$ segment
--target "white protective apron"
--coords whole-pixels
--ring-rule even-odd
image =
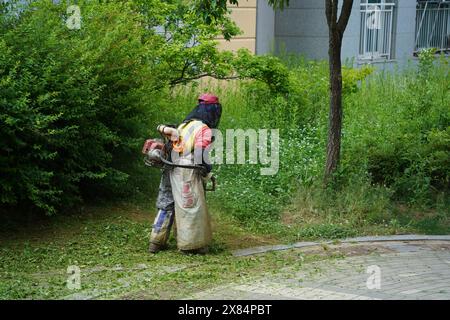
[[[212,238],[211,221],[210,216],[207,210],[203,180],[198,170],[175,167],[171,172],[170,177],[173,197],[175,204],[175,219],[177,234],[177,242],[179,250],[189,250],[198,249],[206,246],[210,243]],[[193,153],[196,135],[206,125],[199,121],[195,120],[177,127],[180,134],[180,155],[178,159],[172,159],[175,164],[190,165],[194,164],[194,158]]]
[[[190,250],[202,248],[210,244],[212,238],[211,221],[210,216],[207,209],[203,181],[201,176],[197,170],[176,167],[171,172],[170,177],[172,188],[173,197],[175,202],[175,216],[177,244],[180,250]],[[193,159],[191,155],[179,157],[175,163],[193,165]]]

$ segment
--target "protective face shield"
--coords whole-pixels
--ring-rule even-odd
[[[205,93],[199,96],[198,101],[199,103],[184,120],[183,122],[186,122],[192,119],[200,120],[211,128],[213,129],[218,127],[222,111],[222,108],[219,102],[219,98],[214,95]]]

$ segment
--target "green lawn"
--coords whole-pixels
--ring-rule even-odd
[[[170,241],[170,249],[156,255],[147,254],[149,234],[154,215],[154,210],[141,208],[134,205],[122,205],[99,208],[90,208],[81,213],[34,222],[30,225],[15,228],[11,225],[1,233],[0,262],[0,299],[21,298],[59,298],[75,293],[66,288],[67,266],[76,265],[81,269],[82,291],[91,289],[104,290],[123,287],[122,279],[128,279],[124,288],[112,292],[110,296],[118,297],[124,292],[131,292],[145,290],[148,297],[155,298],[166,295],[173,296],[197,287],[208,286],[213,283],[241,275],[249,268],[258,268],[260,264],[250,259],[231,259],[230,249],[253,245],[258,245],[278,242],[275,238],[251,235],[224,216],[215,220],[215,235],[210,254],[206,256],[189,256],[180,254],[176,249],[176,244],[173,237]],[[181,267],[180,273],[175,271]]]
[[[350,231],[345,226],[328,221],[304,217],[303,221],[295,220],[296,216],[292,211],[285,214],[284,222],[265,226],[257,232],[242,226],[235,220],[215,207],[211,207],[214,220],[214,239],[210,254],[205,256],[183,255],[176,250],[175,240],[171,238],[169,250],[153,255],[147,253],[149,235],[154,213],[151,205],[122,204],[87,208],[78,213],[35,221],[27,225],[2,224],[0,240],[0,299],[54,299],[66,297],[78,293],[86,297],[109,298],[157,299],[182,297],[199,290],[258,274],[264,271],[275,271],[283,266],[299,264],[299,253],[294,251],[279,252],[249,257],[236,258],[230,254],[233,249],[277,243],[288,243],[305,239],[329,239],[364,234],[384,234],[421,232],[409,223],[405,226],[400,218],[397,225],[381,224]],[[66,285],[68,276],[67,267],[77,265],[81,271],[81,291],[69,290]],[[430,227],[433,232],[433,222],[436,217],[422,219],[423,233]],[[438,230],[449,234],[448,223],[444,230],[440,224]],[[304,262],[322,257],[307,256]]]

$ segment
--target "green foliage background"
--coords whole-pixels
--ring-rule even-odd
[[[341,165],[333,184],[324,189],[322,185],[328,112],[328,65],[324,62],[308,61],[294,55],[270,56],[254,56],[244,49],[235,54],[217,51],[215,38],[220,34],[227,39],[239,33],[235,24],[222,15],[205,15],[197,14],[205,5],[205,1],[157,0],[117,1],[113,2],[79,1],[82,12],[82,29],[70,30],[65,26],[66,6],[38,0],[20,16],[8,14],[8,9],[2,8],[0,38],[0,172],[1,203],[3,208],[19,208],[51,214],[87,201],[133,197],[139,194],[147,196],[156,194],[159,173],[143,167],[139,150],[144,139],[155,135],[154,129],[158,123],[177,123],[191,110],[201,89],[195,79],[208,75],[218,78],[236,77],[242,79],[222,86],[223,82],[211,83],[208,89],[219,95],[225,109],[220,129],[235,128],[279,128],[281,137],[280,170],[276,176],[260,176],[258,165],[215,166],[220,188],[210,199],[226,212],[257,228],[277,221],[286,205],[298,203],[314,215],[321,215],[349,223],[338,232],[347,232],[355,225],[370,222],[394,221],[392,203],[400,203],[439,210],[444,220],[448,218],[449,196],[450,123],[448,57],[435,58],[433,51],[422,52],[417,68],[414,64],[402,71],[383,72],[367,67],[356,69],[345,67],[343,71],[344,97],[344,127]],[[308,233],[324,231],[312,229]]]
[[[56,4],[48,0],[39,0],[25,6],[19,1],[2,2],[0,24],[0,133],[1,139],[0,168],[1,202],[3,207],[42,211],[51,215],[61,208],[70,208],[84,200],[113,199],[132,196],[149,187],[148,171],[142,168],[139,150],[143,141],[158,122],[161,109],[167,107],[168,88],[206,74],[219,77],[229,72],[231,53],[219,53],[213,40],[219,33],[228,38],[240,31],[228,18],[223,17],[207,24],[195,14],[196,6],[185,1],[77,1],[81,11],[81,26],[80,30],[67,28],[66,20],[69,16],[66,3]]]

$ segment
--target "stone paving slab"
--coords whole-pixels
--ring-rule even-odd
[[[275,274],[267,274],[246,280],[242,283],[232,284],[195,293],[185,299],[223,299],[227,300],[242,299],[261,299],[344,300],[360,300],[395,299],[402,300],[431,299],[450,300],[450,247],[447,241],[448,236],[437,237],[433,236],[401,236],[391,242],[392,238],[382,237],[387,251],[346,257],[338,260],[334,259],[328,259],[316,262],[289,267],[280,270]],[[362,242],[357,246],[368,246],[367,240],[374,237],[362,237]],[[379,288],[374,281],[375,274],[379,275]],[[373,267],[378,268],[379,274],[371,271]]]
[[[450,235],[394,235],[390,236],[370,236],[350,238],[338,241],[341,243],[361,243],[366,242],[409,241],[426,241],[430,240],[441,241],[450,241]],[[331,244],[336,241],[326,241],[324,242],[300,242],[292,244],[282,245],[275,245],[261,246],[249,248],[241,249],[233,251],[233,256],[244,256],[268,252],[271,251],[277,251],[290,249],[297,248],[301,248],[315,246],[319,246],[325,244]]]

